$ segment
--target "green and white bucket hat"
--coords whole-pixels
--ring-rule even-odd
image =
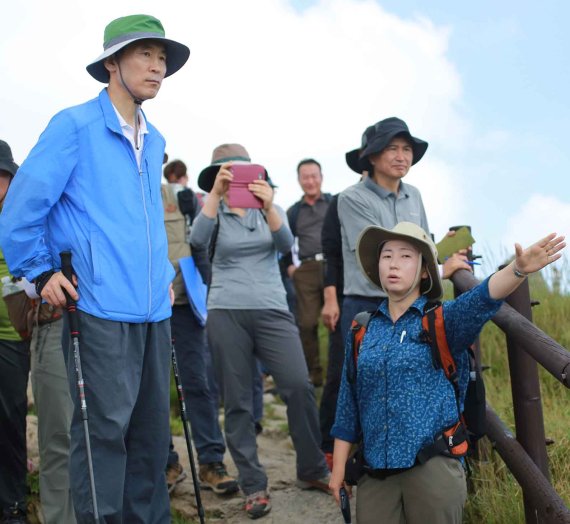
[[[139,14],[122,17],[112,21],[106,27],[104,33],[104,52],[86,68],[90,75],[100,82],[109,83],[109,73],[104,65],[105,59],[132,43],[144,39],[160,40],[166,47],[167,59],[167,69],[165,78],[178,71],[188,60],[190,53],[190,49],[181,43],[165,38],[165,31],[160,21],[149,15]]]

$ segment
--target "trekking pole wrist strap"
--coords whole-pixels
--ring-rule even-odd
[[[41,293],[43,289],[51,277],[53,276],[54,272],[53,270],[49,270],[44,272],[37,276],[34,280],[35,290],[37,295],[41,297]]]

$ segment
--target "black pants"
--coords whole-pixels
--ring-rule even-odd
[[[334,446],[334,438],[329,434],[335,420],[337,401],[343,369],[345,352],[344,347],[344,341],[340,325],[338,321],[335,332],[329,333],[328,362],[326,380],[320,405],[319,413],[322,438],[321,449],[326,453],[332,453]],[[338,305],[342,304],[341,298]]]
[[[0,340],[0,507],[2,511],[17,502],[25,507],[27,464],[26,439],[27,387],[30,365],[29,342],[23,342]]]

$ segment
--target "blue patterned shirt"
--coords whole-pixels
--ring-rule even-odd
[[[394,324],[389,314],[387,301],[382,301],[369,324],[361,345],[358,358],[356,384],[350,384],[347,379],[347,369],[354,369],[350,332],[347,337],[345,360],[338,400],[335,423],[331,431],[333,437],[350,442],[358,442],[363,436],[365,461],[374,469],[406,468],[412,466],[420,449],[433,442],[434,436],[459,420],[453,387],[441,369],[433,369],[430,345],[419,338],[422,331],[421,319],[427,299],[422,295]],[[472,344],[484,325],[498,310],[503,301],[489,297],[488,279],[454,300],[443,303],[444,318],[448,344],[458,367],[462,407],[469,378],[468,346]]]

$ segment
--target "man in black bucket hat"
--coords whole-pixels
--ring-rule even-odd
[[[369,156],[382,151],[386,148],[393,138],[398,137],[403,137],[407,139],[412,149],[413,154],[411,165],[416,164],[424,155],[428,147],[428,143],[418,138],[413,137],[410,133],[407,124],[401,119],[394,117],[390,117],[368,127],[362,135],[362,140],[361,147],[350,151],[346,153],[346,162],[353,171],[362,174],[363,171],[372,172]]]
[[[86,67],[89,75],[106,85],[97,98],[58,113],[50,122],[13,181],[0,218],[0,242],[14,276],[25,276],[47,302],[55,306],[65,305],[64,289],[76,301],[86,404],[89,411],[89,430],[97,504],[92,502],[80,401],[77,392],[73,353],[67,328],[63,342],[74,412],[71,425],[70,480],[77,523],[91,523],[98,508],[99,522],[141,522],[157,524],[171,522],[165,472],[169,439],[170,328],[171,300],[168,291],[175,273],[169,261],[160,192],[165,141],[159,131],[147,121],[140,104],[157,96],[164,79],[184,66],[190,52],[187,46],[166,38],[161,21],[149,15],[136,14],[112,20],[104,30],[103,53]],[[61,273],[60,252],[70,251],[78,289]]]
[[[341,226],[343,260],[344,264],[344,298],[341,315],[341,328],[343,340],[356,313],[376,308],[380,299],[386,296],[366,280],[359,270],[356,258],[356,241],[361,231],[367,226],[376,225],[390,229],[402,221],[413,222],[429,232],[427,219],[421,196],[418,189],[402,181],[411,167],[421,160],[429,146],[427,142],[412,135],[406,123],[400,118],[390,117],[366,128],[362,136],[361,147],[346,153],[346,162],[352,170],[364,176],[362,181],[344,190],[339,196],[338,209]]]

